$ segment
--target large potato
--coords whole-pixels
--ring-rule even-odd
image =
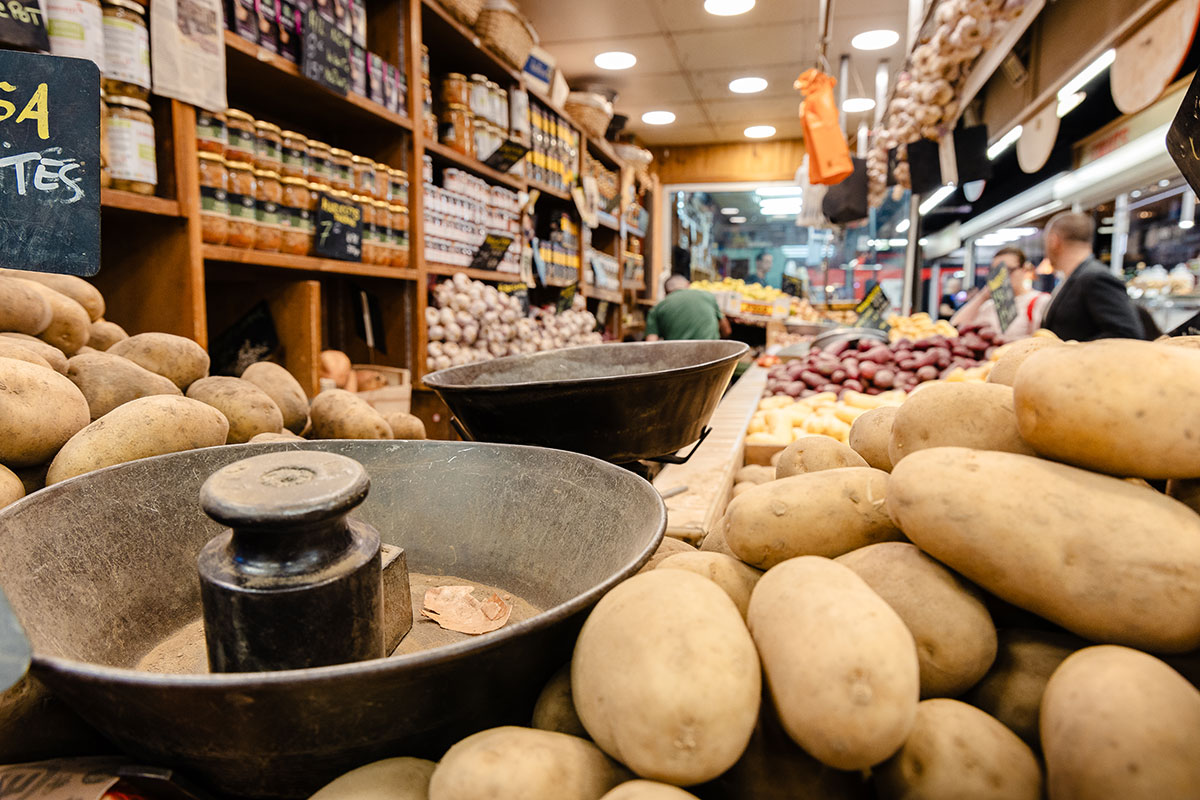
[[[883,406],[870,410],[861,415],[852,423],[848,438],[848,445],[863,458],[870,467],[890,472],[893,465],[890,458],[889,449],[893,424],[898,410],[897,406]]]
[[[392,439],[392,432],[384,418],[367,402],[353,393],[340,389],[322,391],[313,400],[310,411],[312,422],[312,437],[316,439]]]
[[[806,473],[839,468],[869,466],[866,460],[847,445],[831,437],[820,435],[812,435],[799,438],[784,449],[776,467],[775,478],[783,478]]]
[[[707,552],[722,553],[731,557],[738,558],[729,547],[723,531],[718,527],[708,533],[705,537],[699,549],[702,552]]]
[[[624,779],[623,771],[590,742],[561,733],[516,727],[501,727],[482,731],[458,742],[445,754],[433,773],[429,788],[429,800],[597,800]]]
[[[42,358],[56,371],[65,375],[68,368],[68,360],[66,355],[58,348],[36,337],[14,332],[1,332],[0,336],[6,341],[13,342],[34,352]]]
[[[249,440],[251,443],[274,442],[297,442],[304,441],[303,437],[298,436],[285,429],[279,432],[264,432],[256,434]]]
[[[1038,762],[1030,748],[1001,723],[981,710],[953,699],[938,698],[923,701],[918,706],[915,725],[900,751],[883,766],[876,779],[880,800],[959,800],[1041,800],[1042,776]]]
[[[54,371],[20,360],[0,358],[0,463],[11,468],[36,466],[49,461],[62,446],[88,423],[88,404],[82,393],[70,380]]]
[[[828,559],[809,556],[789,560],[768,571],[757,584],[751,599],[747,623],[760,654],[771,696],[786,731],[804,750],[830,767],[847,770],[866,769],[887,759],[901,747],[912,728],[919,696],[919,671],[915,640],[899,616],[852,570]]]
[[[1034,451],[1020,438],[1013,409],[1013,390],[1006,386],[982,383],[946,382],[929,382],[910,396],[899,409],[894,420],[889,448],[889,458],[894,466],[912,452],[935,447],[967,447],[980,450],[994,450],[1033,455]]]
[[[385,415],[385,419],[392,431],[395,439],[410,440],[425,440],[427,437],[425,425],[420,418],[412,414],[404,412],[392,412]]]
[[[1038,719],[1045,686],[1056,669],[1072,653],[1086,646],[1086,642],[1068,634],[1038,630],[1011,629],[1000,631],[997,655],[992,667],[984,678],[971,689],[964,700],[986,712],[1004,724],[1033,748],[1039,748]]]
[[[589,739],[587,732],[579,718],[575,709],[571,687],[571,671],[569,663],[555,673],[540,694],[535,704],[531,726],[538,729],[558,732]]]
[[[1173,336],[1164,335],[1155,340],[1155,344],[1180,347],[1196,349],[1200,349],[1200,335],[1190,335],[1171,337]]]
[[[157,395],[130,401],[88,425],[70,438],[55,457],[47,474],[46,483],[50,485],[93,470],[152,456],[224,444],[228,433],[229,423],[221,412],[204,403],[183,396]]]
[[[734,478],[735,483],[745,483],[760,484],[775,480],[775,470],[769,466],[753,465],[745,465],[736,472]]]
[[[1124,647],[1103,646],[1084,649],[1067,658],[1049,680],[1042,703],[1040,726],[1049,794],[1053,800],[1159,800],[1195,798],[1200,790],[1200,693],[1169,666],[1147,654]]]
[[[664,536],[655,552],[643,567],[639,570],[639,574],[655,569],[657,565],[670,556],[680,553],[690,553],[698,551],[692,545],[670,536]]]
[[[192,383],[187,390],[187,397],[207,404],[219,410],[230,421],[226,443],[234,444],[247,442],[259,433],[279,433],[283,428],[283,416],[278,406],[267,393],[251,382],[237,378],[222,376],[214,376],[200,379]]]
[[[17,341],[5,338],[0,338],[0,358],[8,358],[34,364],[49,369],[53,369],[52,365],[44,358],[32,349]]]
[[[142,333],[114,343],[105,352],[124,357],[155,373],[170,379],[181,389],[185,390],[192,383],[207,375],[210,364],[209,356],[200,345],[188,338],[166,333]]]
[[[19,270],[0,270],[0,277],[23,279],[39,283],[74,300],[89,314],[89,320],[93,321],[102,318],[105,310],[105,301],[99,290],[83,279],[72,275]]]
[[[1018,369],[1029,356],[1041,349],[1062,345],[1061,341],[1044,337],[1028,337],[1003,346],[1001,353],[989,372],[987,379],[989,383],[1013,386]]]
[[[157,395],[181,395],[179,388],[168,379],[151,372],[128,360],[105,352],[78,353],[69,359],[67,377],[80,389],[88,403],[91,420],[96,420],[122,404],[141,397]]]
[[[640,574],[615,587],[594,607],[579,636],[572,662],[572,688],[576,710],[587,731],[601,748],[642,777],[680,785],[691,785],[712,779],[731,767],[744,752],[757,719],[761,695],[761,669],[755,646],[734,603],[714,582],[686,571],[670,569]]]
[[[912,454],[893,470],[887,504],[895,522],[919,548],[993,594],[1087,638],[1165,652],[1183,652],[1200,647],[1200,516],[1175,500],[1119,479],[1028,456],[957,448],[937,448]]]
[[[355,769],[339,777],[313,794],[308,800],[428,800],[429,783],[436,766],[435,762],[416,758],[398,757],[377,761]]]
[[[88,346],[101,351],[106,351],[117,342],[129,338],[128,333],[119,325],[113,322],[98,318],[91,323],[89,330]]]
[[[300,434],[309,422],[309,400],[298,380],[285,368],[278,364],[263,361],[252,364],[243,371],[242,379],[255,385],[271,398],[282,413],[283,427],[293,433]]]
[[[39,292],[49,305],[52,313],[52,319],[49,325],[36,336],[56,347],[68,356],[72,355],[88,342],[91,320],[83,306],[67,296],[36,282],[22,279],[16,279]]]
[[[1194,402],[1194,387],[1200,384],[1200,351],[1133,340],[1104,340],[1084,344],[1046,348],[1031,355],[1020,368],[1014,386],[1017,419],[1022,437],[1043,456],[1114,475],[1150,478],[1200,478],[1200,406]]]
[[[0,509],[24,497],[26,493],[24,483],[19,476],[4,466],[0,464]]]
[[[907,625],[917,644],[922,697],[957,696],[979,681],[988,670],[996,655],[997,637],[995,626],[977,590],[910,543],[888,542],[865,547],[839,557],[837,561],[852,570],[889,604]]]
[[[622,784],[603,796],[602,800],[698,800],[694,795],[679,788],[668,784],[642,780],[636,780]]]
[[[727,593],[744,618],[747,612],[752,591],[762,573],[731,556],[710,552],[695,552],[693,553],[681,553],[670,556],[657,565],[657,569],[679,569],[689,571],[711,580]]]
[[[49,302],[41,291],[22,280],[0,277],[0,330],[18,332],[31,335],[37,335],[47,328],[53,319],[53,312]]]
[[[889,517],[885,506],[888,489],[888,474],[879,470],[859,467],[827,470],[793,476],[756,487],[733,499],[716,527],[724,536],[729,547],[742,561],[761,569],[768,569],[787,559],[805,555],[818,555],[832,558],[870,544],[903,538]]]

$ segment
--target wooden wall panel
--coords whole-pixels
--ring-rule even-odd
[[[663,185],[686,183],[792,180],[806,151],[802,139],[706,145],[652,147],[659,179]]]

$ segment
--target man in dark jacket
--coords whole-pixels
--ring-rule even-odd
[[[1133,301],[1128,297],[1124,284],[1092,255],[1094,224],[1090,216],[1077,213],[1065,212],[1054,217],[1045,228],[1045,253],[1055,269],[1066,277],[1058,288],[1044,317],[1043,325],[1064,340],[1088,341],[1105,338],[1122,338],[1145,339],[1145,333]]]

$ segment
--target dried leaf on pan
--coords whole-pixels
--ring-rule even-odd
[[[494,592],[482,602],[473,596],[474,586],[453,585],[431,588],[426,591],[423,603],[422,615],[436,622],[445,629],[472,635],[478,635],[496,630],[506,625],[511,613],[511,605]]]

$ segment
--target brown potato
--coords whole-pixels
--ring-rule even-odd
[[[578,716],[574,704],[571,687],[571,668],[569,663],[555,673],[539,695],[534,707],[531,727],[539,729],[558,732],[586,739],[590,738]]]
[[[396,757],[374,762],[345,773],[313,794],[308,800],[428,800],[429,783],[437,764],[428,760],[404,757]]]
[[[897,406],[883,406],[870,410],[861,415],[852,423],[848,438],[848,445],[863,458],[871,467],[890,472],[893,466],[888,452],[892,431],[892,427],[898,410]]]
[[[68,356],[73,355],[81,347],[87,344],[91,321],[84,307],[67,296],[34,281],[18,279],[38,291],[50,306],[53,317],[50,323],[37,337],[58,348]]]
[[[658,564],[657,569],[680,569],[695,573],[716,583],[733,601],[744,618],[747,612],[752,591],[763,573],[728,555],[710,552],[695,552],[693,553],[679,553],[668,557]]]
[[[88,423],[88,402],[72,382],[57,372],[20,360],[0,358],[0,463],[11,468],[30,467],[46,463],[71,438]]]
[[[298,380],[285,368],[278,364],[263,361],[252,364],[243,371],[242,379],[255,385],[267,394],[276,403],[282,414],[284,427],[293,433],[299,434],[309,422],[309,400]]]
[[[0,509],[14,502],[25,496],[26,492],[24,484],[20,477],[6,467],[0,464]]]
[[[200,345],[188,338],[165,333],[142,333],[117,342],[111,345],[106,352],[127,358],[147,369],[171,380],[181,389],[185,390],[192,383],[206,376],[210,365],[209,356]]]
[[[668,784],[642,780],[636,780],[622,784],[604,795],[600,800],[698,800],[694,795],[679,788]]]
[[[427,438],[425,425],[419,417],[405,412],[393,412],[385,415],[385,419],[392,430],[395,439],[410,440],[423,440]]]
[[[363,399],[346,390],[334,389],[321,392],[313,400],[310,412],[313,426],[312,439],[392,439],[392,432],[385,419]]]
[[[1192,335],[1173,337],[1164,335],[1155,340],[1156,344],[1196,349],[1200,349],[1200,335]]]
[[[7,270],[0,270],[0,277],[18,278],[36,282],[70,298],[83,307],[89,315],[89,321],[101,319],[105,311],[105,301],[99,290],[85,280],[72,275],[20,270]]]
[[[12,341],[34,352],[42,358],[56,371],[65,375],[68,368],[68,358],[60,349],[36,337],[14,332],[2,332],[0,336],[7,340]]]
[[[919,450],[937,447],[966,447],[979,450],[992,450],[1034,455],[1033,449],[1021,439],[1013,409],[1013,390],[1007,386],[981,383],[928,382],[910,396],[899,409],[894,420],[889,448],[889,457],[894,467],[906,456]]]
[[[252,443],[275,442],[297,442],[304,441],[303,438],[289,431],[286,428],[279,432],[264,432],[254,435],[249,441]]]
[[[722,553],[734,558],[738,558],[729,547],[723,531],[718,527],[706,535],[699,549],[701,552],[711,552]]]
[[[851,467],[867,467],[868,463],[857,453],[847,445],[831,437],[820,435],[811,435],[802,437],[793,442],[783,450],[774,475],[776,479],[824,470]]]
[[[147,370],[127,359],[104,352],[79,353],[69,359],[67,377],[80,389],[88,403],[91,420],[96,420],[122,404],[141,397],[156,395],[181,395],[179,388],[168,379]]]
[[[279,408],[267,393],[251,382],[237,378],[222,376],[214,376],[197,380],[190,385],[186,397],[203,402],[219,410],[230,421],[226,443],[233,444],[248,442],[253,436],[262,433],[279,433],[283,428],[283,417]]]
[[[1030,337],[1004,345],[1002,353],[989,372],[987,379],[988,383],[999,384],[1013,386],[1018,369],[1030,355],[1044,348],[1063,345],[1060,340],[1041,337]]]
[[[50,304],[41,291],[20,280],[0,277],[0,330],[36,335],[45,330],[53,319],[53,311]]]
[[[89,331],[88,345],[102,351],[107,351],[114,343],[129,338],[128,333],[119,325],[113,322],[102,319],[92,321]]]
[[[761,484],[746,481],[745,482],[735,483],[731,490],[731,499],[740,495],[754,487]]]
[[[5,338],[0,340],[0,357],[23,361],[53,370],[51,364],[34,350],[17,341]]]
[[[748,483],[759,484],[765,483],[775,479],[775,470],[770,467],[759,465],[746,465],[739,469],[735,474],[734,479],[735,483],[750,482]]]
[[[673,537],[665,535],[655,552],[638,573],[648,572],[656,568],[658,564],[670,556],[680,553],[690,553],[697,552],[696,548],[689,544]]]

